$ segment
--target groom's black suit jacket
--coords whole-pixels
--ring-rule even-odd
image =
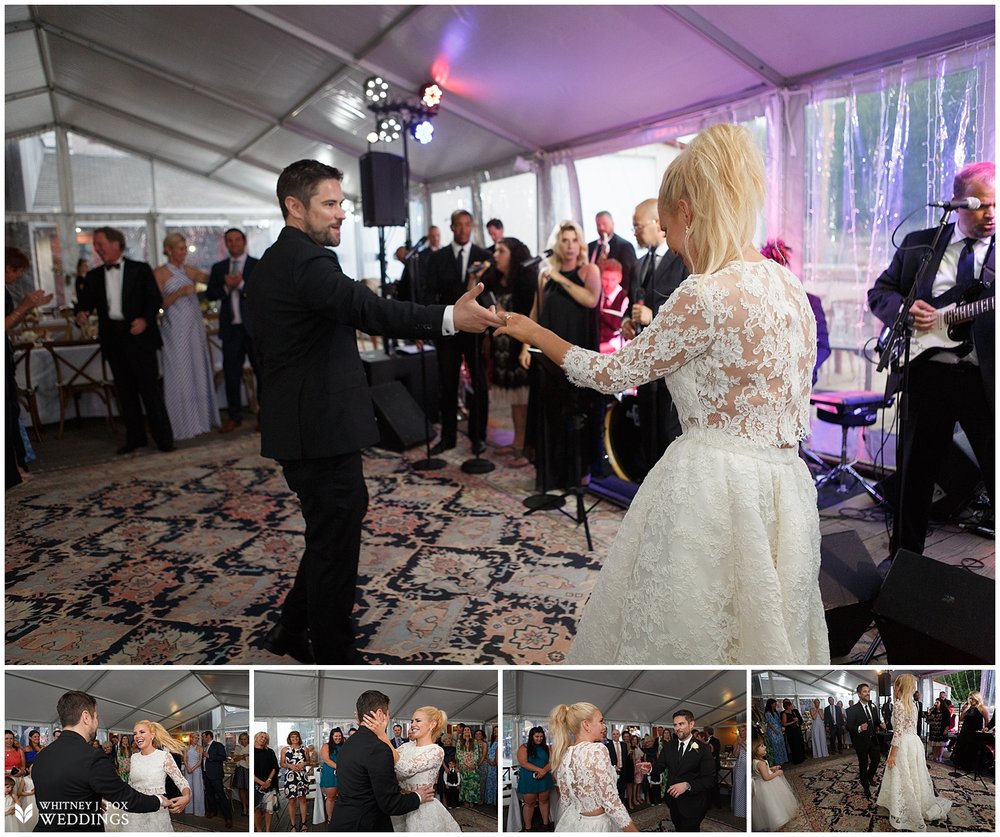
[[[35,832],[64,831],[104,832],[99,816],[101,799],[124,804],[129,813],[147,813],[157,811],[161,806],[159,797],[140,793],[121,780],[115,772],[113,761],[100,749],[92,747],[82,736],[71,730],[64,730],[60,736],[36,755],[32,771],[39,819],[34,828]],[[62,813],[83,814],[94,822],[77,822],[71,825],[61,825],[57,817],[47,820],[48,815],[57,813],[54,803],[72,803]]]
[[[650,778],[653,782],[666,768],[668,785],[686,782],[690,784],[690,790],[675,798],[666,797],[669,805],[675,805],[678,811],[686,817],[691,818],[703,816],[709,804],[709,792],[715,787],[715,761],[709,745],[703,742],[692,742],[682,759],[679,755],[679,739],[673,738],[662,750],[651,770]],[[693,743],[697,743],[697,749],[692,749]]]
[[[870,720],[863,710],[863,705],[860,701],[846,709],[847,726],[851,737],[852,745],[857,749],[866,749],[871,746],[873,741],[877,741],[878,726],[882,721],[880,714],[879,707],[870,701],[869,705],[874,722]],[[859,727],[865,723],[869,724],[868,729],[860,732]]]
[[[337,832],[389,832],[393,830],[390,816],[401,816],[417,809],[421,803],[418,793],[401,793],[395,774],[393,758],[388,746],[366,727],[361,727],[342,747],[337,759],[338,796],[329,830]]]

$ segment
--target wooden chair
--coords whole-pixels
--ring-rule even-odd
[[[52,356],[56,375],[56,385],[60,403],[59,440],[63,437],[66,408],[68,401],[72,397],[75,407],[77,418],[81,418],[79,401],[82,395],[93,393],[103,402],[106,412],[109,429],[114,433],[113,406],[116,400],[116,393],[113,381],[108,373],[107,366],[99,345],[89,341],[72,341],[56,345],[50,343],[45,346]],[[65,351],[59,351],[73,346],[79,346],[84,348],[83,356],[71,359]]]
[[[37,442],[42,443],[41,425],[37,403],[37,387],[32,383],[31,352],[35,348],[33,344],[14,345],[14,365],[18,399],[31,418],[33,431]]]

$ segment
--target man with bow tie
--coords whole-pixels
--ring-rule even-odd
[[[863,683],[857,687],[859,702],[849,707],[846,714],[847,727],[858,758],[859,768],[859,779],[866,798],[871,799],[870,787],[875,781],[881,755],[878,731],[886,727],[880,722],[879,709],[870,700],[870,685]]]
[[[710,745],[699,743],[694,737],[695,722],[693,713],[685,708],[673,713],[674,739],[664,746],[650,772],[650,781],[655,782],[661,773],[666,770],[666,786],[664,792],[674,829],[679,832],[698,832],[708,808],[709,796],[715,785],[715,764]]]
[[[893,531],[890,543],[890,561],[899,547],[923,554],[928,520],[937,478],[946,462],[956,423],[961,424],[977,458],[991,501],[994,505],[995,433],[994,381],[995,315],[991,308],[972,319],[967,340],[934,346],[933,338],[938,309],[948,305],[982,300],[991,303],[994,296],[995,166],[991,161],[968,164],[954,176],[953,201],[975,201],[955,210],[957,222],[945,226],[910,307],[915,339],[923,338],[927,346],[912,357],[909,366],[909,415],[903,443],[908,459],[901,531]],[[893,325],[903,300],[916,282],[918,269],[937,232],[934,228],[906,235],[887,270],[880,275],[867,295],[870,309],[884,324]]]
[[[75,307],[78,325],[85,327],[92,312],[98,316],[101,351],[111,370],[126,431],[125,444],[117,450],[117,454],[127,454],[147,444],[143,407],[156,445],[163,453],[174,450],[173,434],[160,386],[157,351],[162,345],[157,319],[162,303],[162,298],[148,263],[122,258],[126,240],[122,232],[110,227],[100,227],[93,233],[93,248],[104,265],[90,271],[80,286],[79,298]]]

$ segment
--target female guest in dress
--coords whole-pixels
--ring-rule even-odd
[[[989,709],[983,703],[982,695],[978,691],[974,691],[969,694],[968,701],[968,707],[962,718],[962,723],[953,753],[953,761],[957,767],[967,770],[975,770],[977,763],[977,759],[981,757],[983,737],[979,732],[988,726],[990,719]]]
[[[205,816],[205,795],[203,777],[204,752],[200,742],[200,735],[191,733],[188,738],[188,743],[184,755],[184,768],[191,790],[190,800],[186,808],[185,813],[201,817]]]
[[[508,335],[492,335],[490,339],[491,365],[491,406],[510,406],[515,438],[509,448],[497,448],[497,454],[511,453],[514,457],[506,464],[511,467],[523,467],[530,464],[524,453],[529,391],[527,370],[520,364],[521,342]],[[526,315],[531,313],[537,291],[537,271],[521,266],[532,257],[526,246],[516,238],[503,238],[498,242],[494,255],[496,266],[484,276],[485,293],[492,293],[499,311],[510,311]]]
[[[576,384],[611,394],[664,377],[678,410],[683,432],[648,474],[630,506],[579,623],[567,662],[590,664],[829,664],[827,625],[819,588],[820,540],[816,493],[808,468],[798,455],[798,444],[810,431],[811,378],[816,352],[816,321],[800,281],[786,268],[762,257],[751,241],[764,200],[764,160],[745,127],[719,123],[701,132],[668,167],[659,191],[659,217],[670,248],[680,255],[692,273],[662,306],[650,326],[617,353],[602,354],[577,347],[528,319],[512,313],[502,329],[542,351]]]
[[[611,765],[609,752],[604,743],[607,731],[601,711],[590,703],[581,702],[570,705],[559,705],[552,712],[549,724],[553,737],[551,756],[559,789],[560,813],[555,832],[635,832],[639,830],[618,797],[616,774]],[[639,762],[639,772],[648,772],[649,763]]]
[[[9,776],[14,768],[18,769],[18,774],[25,772],[25,759],[23,753],[12,730],[5,730],[5,775]]]
[[[484,803],[488,769],[488,747],[485,738],[485,734],[483,730],[476,730],[474,734],[475,741],[480,753],[480,760],[478,765],[480,796],[478,802]]]
[[[639,807],[642,803],[641,793],[643,785],[643,775],[638,766],[648,760],[645,756],[644,752],[641,747],[641,743],[638,735],[631,735],[631,752],[633,768],[633,782],[629,785],[630,801],[630,806],[633,810]]]
[[[270,803],[275,797],[274,790],[279,770],[278,762],[273,750],[269,748],[269,735],[265,732],[260,732],[255,735],[254,742],[254,755],[253,759],[255,792],[255,823],[254,830],[258,832],[270,832],[274,807]]]
[[[30,768],[37,753],[41,751],[43,748],[40,742],[40,731],[37,729],[32,729],[28,735],[28,743],[24,750],[25,764],[26,768]]]
[[[480,783],[479,768],[481,751],[473,736],[471,728],[466,726],[462,732],[462,736],[459,740],[456,747],[456,756],[458,761],[461,780],[459,797],[464,807],[472,807],[480,802]]]
[[[890,750],[878,795],[877,804],[888,809],[891,825],[896,829],[924,832],[928,830],[925,823],[946,819],[953,802],[936,796],[926,763],[924,747],[916,733],[917,711],[913,698],[916,687],[916,678],[910,674],[901,674],[895,680],[893,686],[893,710],[892,714],[893,732]]]
[[[132,743],[128,735],[120,734],[114,751],[116,772],[121,780],[127,783],[129,780],[131,757],[133,750]]]
[[[732,774],[733,790],[731,800],[731,810],[734,816],[746,818],[746,794],[747,790],[746,777],[747,752],[746,739],[746,727],[739,727],[737,740],[734,746],[733,755],[735,759],[735,763]]]
[[[539,291],[529,317],[538,325],[570,343],[596,352],[599,348],[598,305],[601,294],[601,281],[598,267],[588,262],[587,247],[582,230],[576,222],[568,220],[559,225],[550,244],[554,254],[543,262],[539,276]],[[551,488],[573,488],[572,483],[587,474],[589,466],[597,457],[600,419],[599,400],[593,392],[582,389],[548,366],[543,366],[544,377],[539,406],[544,415],[545,432],[535,443],[544,462],[537,461],[539,489],[545,491]],[[532,361],[529,352],[532,341],[523,339],[524,335],[509,332],[511,337],[523,340],[520,362],[526,370]],[[502,329],[494,332],[494,336],[508,333]],[[576,462],[572,457],[576,447]]]
[[[233,790],[238,790],[244,816],[248,816],[249,766],[249,733],[241,733],[238,737],[238,744],[234,747],[232,759],[235,765],[231,786]]]
[[[326,820],[329,824],[331,820],[338,793],[338,782],[336,772],[336,763],[339,752],[344,742],[342,731],[340,727],[335,727],[331,731],[327,742],[322,745],[320,753],[321,772],[320,777],[320,786],[324,796]]]
[[[155,269],[154,275],[162,296],[164,313],[160,326],[163,343],[162,354],[164,397],[175,440],[190,438],[208,432],[219,423],[219,410],[216,398],[214,376],[203,318],[196,294],[195,282],[207,282],[208,274],[185,263],[188,251],[186,239],[178,233],[172,233],[164,239],[163,253],[168,257],[168,263]]]
[[[376,722],[371,716],[366,716],[362,721],[391,751],[395,766],[395,772],[401,791],[405,793],[425,785],[433,785],[441,771],[444,753],[436,741],[447,723],[447,714],[435,707],[425,706],[414,711],[408,731],[409,740],[398,748],[393,748],[388,737],[385,724]],[[393,829],[397,832],[460,832],[461,828],[439,799],[433,799],[405,816],[391,816]]]
[[[943,752],[948,743],[945,733],[945,725],[948,718],[947,710],[943,707],[940,699],[936,699],[934,704],[928,715],[928,743],[931,749],[931,759],[939,763],[943,761]]]
[[[814,758],[826,757],[829,755],[823,710],[820,707],[820,699],[813,699],[813,707],[810,711],[812,722],[811,730],[812,754]]]
[[[495,805],[497,801],[498,789],[498,728],[495,724],[492,730],[491,739],[488,747],[487,760],[487,770],[485,796],[485,803],[489,805]]]
[[[182,813],[190,798],[190,786],[170,753],[183,753],[184,746],[174,738],[159,723],[143,720],[133,726],[135,750],[130,760],[129,785],[140,793],[164,796],[168,775],[180,792],[180,796],[173,800],[169,806],[150,813],[128,813],[127,825],[122,823],[123,829],[132,832],[173,832],[170,814]]]
[[[784,710],[781,717],[781,724],[784,730],[790,760],[792,764],[799,764],[805,761],[805,753],[804,740],[802,732],[802,720],[801,716],[790,700],[786,699],[782,702]]]
[[[518,794],[523,804],[522,819],[525,829],[528,830],[532,827],[536,806],[541,813],[543,828],[548,829],[549,821],[549,796],[554,783],[551,773],[550,755],[544,730],[540,727],[534,727],[529,731],[527,742],[519,746],[516,757],[520,768],[518,772]]]
[[[785,764],[788,760],[785,738],[780,715],[778,711],[776,699],[771,698],[766,701],[764,718],[765,724],[768,750],[775,767]]]
[[[776,831],[799,813],[799,804],[780,766],[774,767],[769,766],[766,760],[767,749],[763,740],[755,737],[754,746],[752,797],[752,822],[754,831]]]
[[[292,730],[286,738],[287,745],[281,749],[280,764],[286,771],[284,777],[284,794],[289,801],[288,808],[292,830],[308,831],[307,803],[308,789],[307,771],[309,766],[306,751],[299,732]]]

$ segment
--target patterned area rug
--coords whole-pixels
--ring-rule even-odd
[[[303,520],[276,464],[259,456],[259,437],[249,434],[223,443],[42,474],[6,496],[6,654],[12,664],[241,664],[290,662],[258,649],[292,581],[303,546]],[[375,450],[366,454],[365,467],[371,502],[364,533],[356,614],[366,659],[373,663],[557,663],[563,660],[579,616],[623,512],[604,504],[590,516],[595,549],[588,553],[582,529],[558,511],[525,516],[521,500],[530,490],[531,473],[502,467],[484,476],[466,475],[457,467],[465,457],[458,451],[449,451],[449,468],[424,474],[411,471],[406,457]]]
[[[852,754],[848,756],[834,756],[787,768],[786,776],[802,806],[802,813],[784,826],[781,832],[893,832],[886,809],[876,806],[877,787],[873,789],[871,802],[866,799],[857,780],[858,770],[856,757]],[[958,832],[995,831],[995,785],[992,777],[985,777],[985,784],[966,774],[958,778],[948,775],[952,769],[950,765],[928,763],[936,794],[954,802],[946,822],[927,823],[927,831]],[[884,761],[877,778],[880,782],[885,768]]]

